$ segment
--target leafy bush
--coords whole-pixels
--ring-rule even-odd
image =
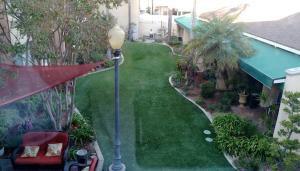
[[[201,106],[205,104],[205,102],[203,98],[201,97],[199,97],[196,101],[197,104]]]
[[[172,78],[172,82],[173,82],[175,87],[180,87],[183,83],[185,80],[184,75],[180,72],[177,71]]]
[[[219,109],[218,111],[223,112],[227,112],[231,110],[231,100],[227,98],[222,97],[219,103],[218,102],[219,106],[218,110]]]
[[[172,46],[177,46],[182,44],[182,43],[179,39],[178,37],[174,36],[172,36],[170,41],[167,43]]]
[[[250,122],[243,119],[234,114],[230,114],[220,115],[215,118],[213,122],[213,126],[217,135],[216,140],[219,149],[231,155],[241,158],[249,160],[256,159],[263,161],[265,161],[267,157],[271,155],[271,146],[272,140],[269,138],[262,135],[257,134],[257,130]]]
[[[216,80],[215,73],[215,71],[211,69],[207,69],[209,70],[206,70],[202,73],[203,79],[207,80],[214,81]]]
[[[88,144],[86,143],[93,141],[95,137],[95,133],[93,129],[87,121],[79,114],[74,114],[74,116],[72,120],[72,124],[73,128],[70,131],[70,138],[74,141],[76,145],[81,145]]]
[[[176,60],[176,70],[182,73],[187,70],[188,66],[187,61],[184,59],[180,59]]]
[[[231,102],[230,103],[231,105],[235,105],[239,104],[238,99],[239,101],[239,96],[237,92],[231,91],[227,91],[226,93],[225,91],[222,97],[222,99],[229,99],[227,100]]]
[[[91,58],[93,62],[95,62],[103,60],[104,56],[103,53],[98,53],[100,52],[93,51],[92,53],[91,51],[90,58]]]
[[[105,67],[103,68],[108,68],[114,66],[114,61],[112,60],[108,60],[106,61],[105,61],[103,65]]]
[[[214,96],[215,90],[215,83],[211,81],[207,81],[209,82],[202,83],[201,86],[201,93],[202,97],[207,98],[212,98]]]
[[[218,135],[235,136],[241,136],[246,134],[246,132],[247,122],[236,115],[234,114],[229,113],[227,114],[221,114],[216,117],[215,118],[213,122],[213,126],[215,130]]]

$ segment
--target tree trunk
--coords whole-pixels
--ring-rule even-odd
[[[172,41],[171,40],[172,32],[172,9],[169,9],[168,12],[168,42]]]
[[[226,85],[225,80],[221,72],[216,72],[215,77],[216,75],[216,90],[220,90],[223,91],[228,89]]]

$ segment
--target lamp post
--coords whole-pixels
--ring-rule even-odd
[[[126,167],[125,166],[121,161],[121,155],[120,148],[121,144],[120,137],[120,131],[119,110],[119,61],[121,53],[121,48],[124,42],[125,36],[125,34],[123,30],[118,26],[114,26],[108,33],[109,41],[111,47],[114,51],[113,55],[113,59],[115,63],[115,125],[114,146],[114,158],[112,163],[109,167],[109,171],[125,171]]]

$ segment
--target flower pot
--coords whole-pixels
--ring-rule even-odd
[[[0,156],[3,156],[5,151],[3,146],[1,149],[0,147]]]
[[[244,107],[247,102],[247,99],[248,95],[243,93],[240,93],[239,95],[239,99],[240,107]]]

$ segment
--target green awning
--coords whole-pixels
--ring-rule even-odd
[[[271,88],[275,80],[284,79],[286,74],[285,71],[288,69],[298,67],[300,66],[300,56],[298,55],[273,46],[259,41],[254,39],[250,39],[250,43],[255,50],[254,56],[246,58],[240,58],[240,68],[247,73],[266,86]]]
[[[188,16],[181,16],[183,17],[179,17],[175,19],[175,22],[182,27],[188,30],[188,31],[192,30],[192,18]],[[195,26],[199,26],[201,25],[201,21],[200,20],[196,20],[196,22]]]
[[[275,80],[285,79],[285,75],[286,75],[285,71],[291,68],[300,67],[300,55],[295,54],[260,41],[256,40],[252,38],[249,38],[252,46],[255,50],[255,54],[251,57],[245,58],[240,58],[239,63],[241,69],[266,86],[271,88]],[[175,22],[180,26],[189,31],[191,30],[191,26],[192,18],[188,16],[184,16],[175,19]],[[197,19],[196,26],[201,26],[202,21]],[[280,88],[283,88],[283,82],[275,85]]]

